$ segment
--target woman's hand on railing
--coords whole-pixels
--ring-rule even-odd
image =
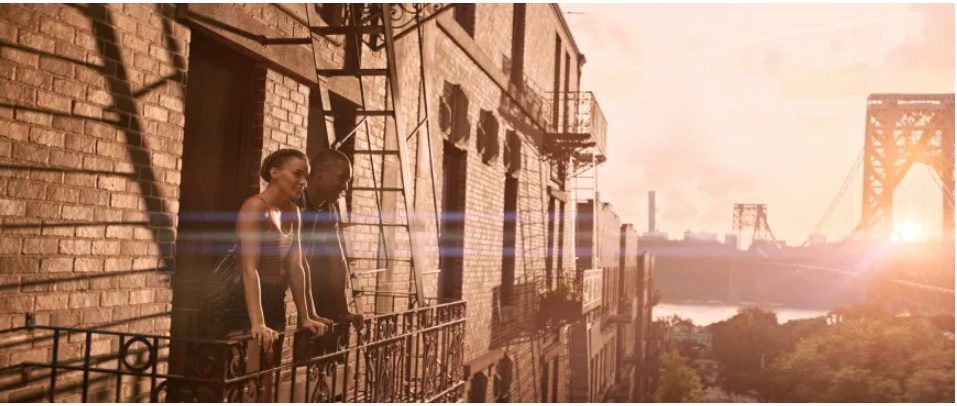
[[[273,344],[278,337],[278,333],[274,330],[271,329],[264,324],[260,324],[252,326],[251,330],[251,334],[254,339],[261,340],[262,344],[264,348],[271,348]]]
[[[331,327],[336,323],[331,319],[323,317],[316,315],[313,316],[310,316],[309,319],[321,323],[323,323]]]

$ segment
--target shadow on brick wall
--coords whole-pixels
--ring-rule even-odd
[[[151,394],[142,392],[141,384],[150,379],[148,374],[140,377],[127,376],[123,382],[117,382],[112,370],[118,368],[116,363],[123,362],[127,365],[165,365],[168,361],[169,345],[163,345],[153,353],[150,347],[126,348],[122,351],[114,351],[104,355],[90,355],[87,364],[91,366],[91,373],[87,375],[85,385],[90,391],[87,401],[106,402],[114,400],[118,384],[123,393],[121,400],[132,401],[143,401]],[[52,377],[49,368],[38,365],[51,365],[52,360],[49,354],[41,359],[26,359],[21,363],[0,368],[0,393],[9,396],[1,400],[7,402],[36,402],[49,400],[49,384]],[[58,401],[80,402],[84,382],[80,378],[81,372],[63,369],[58,372],[55,396]],[[33,333],[20,329],[0,331],[0,339],[6,339],[13,335],[15,343],[6,343],[2,346],[4,350],[12,346],[20,346],[25,353],[34,350],[37,345],[42,347],[52,345],[52,334]],[[77,367],[83,365],[86,359],[84,352],[86,348],[82,342],[77,342],[69,335],[60,337],[59,352],[56,365]],[[112,326],[144,319],[168,317],[169,312],[140,316],[140,317],[96,325],[94,329],[105,330]],[[90,347],[97,347],[100,340],[91,342]],[[18,335],[31,336],[23,339],[16,339]],[[97,372],[97,368],[103,369]]]
[[[490,338],[490,348],[499,348],[518,338],[530,336],[537,333],[537,326],[536,322],[539,305],[537,290],[534,282],[513,285],[512,301],[503,302],[501,296],[501,286],[497,286],[492,289],[492,298],[493,304],[492,309]]]

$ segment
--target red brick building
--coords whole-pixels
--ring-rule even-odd
[[[462,4],[451,7],[392,6],[396,92],[386,77],[336,74],[391,63],[383,42],[374,36],[332,34],[355,18],[359,23],[376,21],[375,6],[324,4],[308,9],[302,4],[74,5],[0,4],[0,292],[0,367],[18,369],[0,377],[0,400],[44,400],[51,392],[62,393],[56,400],[104,400],[116,398],[140,400],[155,394],[156,382],[129,385],[109,376],[94,382],[48,365],[75,360],[89,369],[94,358],[121,369],[134,344],[144,346],[148,369],[161,375],[178,371],[161,363],[169,353],[159,337],[172,337],[173,362],[192,348],[175,340],[196,338],[204,322],[199,313],[210,272],[230,238],[231,216],[243,199],[265,187],[257,176],[261,159],[278,148],[299,148],[311,153],[334,145],[353,158],[353,188],[340,204],[345,214],[342,227],[357,310],[370,315],[405,314],[374,319],[380,330],[391,320],[411,320],[413,309],[425,309],[454,332],[443,342],[442,391],[417,393],[479,401],[575,401],[567,387],[570,379],[568,323],[543,323],[541,297],[567,286],[582,286],[582,267],[576,265],[576,194],[571,189],[571,169],[604,156],[604,122],[591,95],[579,92],[579,76],[585,61],[557,6],[546,4]],[[619,261],[622,234],[616,224],[600,241],[607,282],[598,293],[604,318],[616,313],[637,282]],[[604,380],[615,381],[616,343],[607,344]],[[120,332],[115,335],[32,329],[27,324]],[[398,136],[407,138],[408,161],[368,151],[399,149]],[[402,111],[394,127],[374,111]],[[410,233],[375,223],[410,221]],[[435,305],[463,301],[461,314]],[[299,373],[295,369],[276,372],[286,384]],[[46,365],[22,376],[25,362]],[[285,338],[288,361],[294,340],[290,329]],[[416,325],[415,337],[428,337],[426,325]],[[51,377],[70,383],[50,389]],[[384,192],[384,188],[403,189],[408,196]],[[101,385],[95,396],[80,390]],[[294,306],[290,305],[289,326],[294,326]],[[395,94],[395,106],[385,100]]]

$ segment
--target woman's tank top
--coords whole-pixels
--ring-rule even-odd
[[[278,284],[283,286],[287,283],[288,273],[286,261],[294,240],[294,234],[295,230],[292,226],[287,234],[280,229],[276,229],[270,220],[269,224],[264,225],[261,246],[260,258],[258,270],[262,283]],[[257,195],[261,199],[265,202],[265,199]]]

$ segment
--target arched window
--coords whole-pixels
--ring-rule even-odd
[[[522,169],[522,142],[521,138],[517,132],[513,130],[508,130],[506,136],[506,140],[504,145],[503,162],[507,174],[514,176],[518,176],[519,171]]]
[[[477,131],[477,149],[482,159],[483,163],[489,164],[499,156],[499,125],[497,120],[492,112],[487,110],[481,110],[479,117],[479,125]]]
[[[446,139],[458,147],[464,149],[470,136],[471,126],[468,117],[469,101],[467,96],[460,85],[445,82],[442,94],[439,101],[439,126]]]

